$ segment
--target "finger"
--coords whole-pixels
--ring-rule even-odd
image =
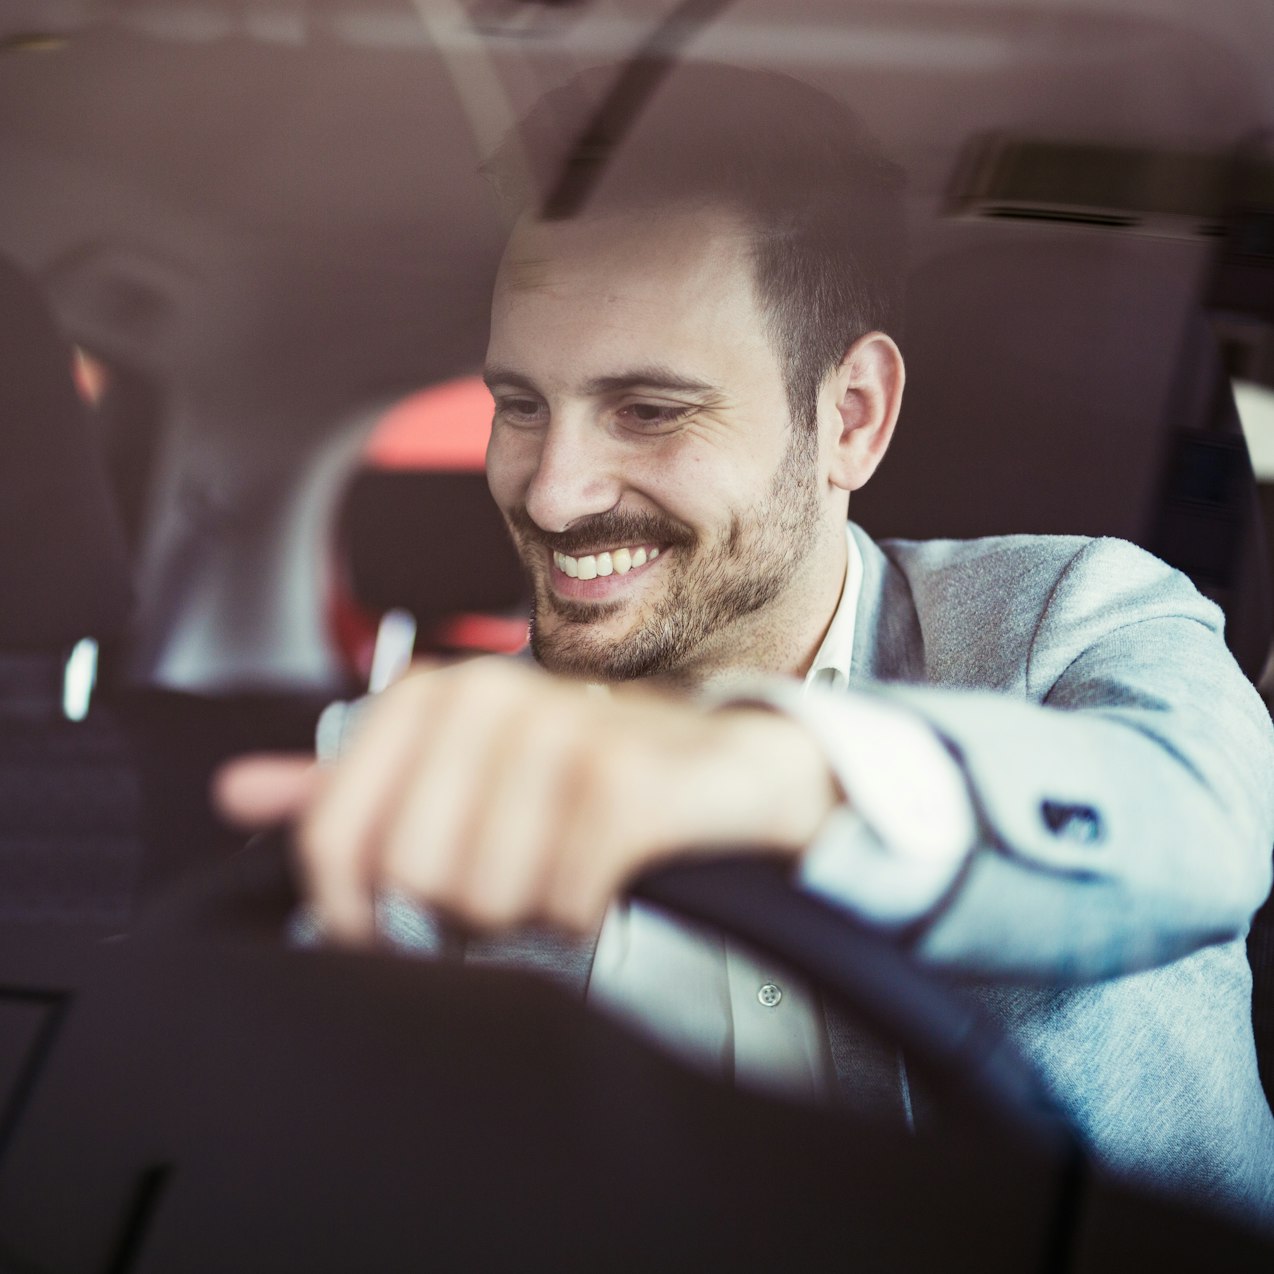
[[[303,754],[257,754],[235,758],[219,767],[210,783],[210,796],[214,809],[228,824],[247,830],[256,830],[296,818],[311,802],[317,789],[318,773],[314,757]]]
[[[383,829],[395,818],[417,755],[434,729],[432,702],[436,696],[432,673],[407,677],[372,703],[347,752],[326,774],[315,798],[296,835],[308,892],[327,931],[339,941],[362,942],[373,937],[376,866]]]
[[[545,885],[545,908],[556,924],[577,932],[591,932],[600,925],[607,906],[615,899],[628,879],[659,851],[659,805],[639,796],[638,785],[645,783],[649,767],[629,763],[633,752],[621,743],[580,755],[566,779],[561,805],[564,814],[551,871]]]
[[[545,909],[550,860],[557,851],[578,738],[575,714],[564,701],[551,706],[541,702],[505,724],[492,758],[491,778],[464,834],[469,848],[459,890],[463,907],[474,922],[491,928],[553,918]]]
[[[473,848],[467,833],[488,794],[500,781],[491,764],[507,719],[508,684],[504,678],[471,673],[452,675],[433,705],[436,728],[416,752],[400,804],[384,827],[377,865],[384,878],[424,903],[445,907],[465,919],[476,920],[466,909],[463,885]]]

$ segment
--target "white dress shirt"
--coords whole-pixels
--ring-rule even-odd
[[[847,572],[837,609],[803,685],[775,679],[762,682],[727,702],[758,702],[796,717],[817,737],[848,800],[828,820],[814,845],[802,856],[801,883],[857,915],[884,926],[910,922],[933,906],[949,887],[974,841],[975,825],[967,787],[957,765],[928,727],[908,712],[866,693],[848,690],[856,616],[863,570],[858,546],[847,527]],[[606,915],[594,957],[587,997],[717,1077],[806,1100],[831,1097],[836,1079],[819,1002],[805,985],[776,962],[745,951],[708,932],[635,902],[615,904]]]

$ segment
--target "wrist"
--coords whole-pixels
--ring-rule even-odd
[[[844,796],[816,739],[799,721],[769,708],[750,704],[721,709],[716,717],[729,742],[723,752],[733,770],[743,830],[748,841],[798,855],[815,839],[831,812],[844,804]]]

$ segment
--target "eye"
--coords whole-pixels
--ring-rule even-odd
[[[495,413],[497,420],[516,425],[538,425],[547,417],[547,409],[541,401],[533,397],[520,396],[497,399]]]
[[[658,432],[671,429],[693,411],[689,406],[650,402],[635,402],[626,404],[618,409],[616,414],[620,422],[631,428],[643,432]]]

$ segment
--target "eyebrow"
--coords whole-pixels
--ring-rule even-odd
[[[533,392],[539,392],[533,380],[529,377],[510,369],[493,366],[484,368],[482,379],[489,389],[493,389],[498,385],[524,389]]]
[[[634,368],[615,375],[593,378],[583,383],[582,390],[586,395],[600,395],[637,389],[660,390],[701,394],[717,392],[716,386],[684,377],[664,367],[652,365]],[[509,368],[487,367],[482,377],[489,388],[499,385],[539,392],[532,378]]]

